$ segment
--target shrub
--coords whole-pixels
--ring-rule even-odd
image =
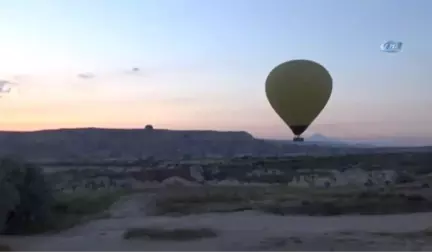
[[[402,172],[398,174],[397,173],[397,177],[395,183],[399,184],[410,183],[415,181],[415,180],[414,176],[411,175],[406,172]]]

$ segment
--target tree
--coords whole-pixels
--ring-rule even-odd
[[[9,178],[9,171],[2,167],[0,170],[0,196],[1,200],[0,211],[0,232],[2,232],[5,228],[6,223],[10,212],[12,212],[19,203],[20,201],[20,196],[17,190]]]
[[[53,201],[52,193],[52,189],[50,185],[45,179],[42,170],[38,167],[15,159],[7,158],[0,159],[0,168],[1,174],[0,186],[2,201],[0,215],[0,220],[2,220],[3,227],[2,231],[5,233],[20,233],[31,229],[31,226],[37,226],[47,221],[50,216],[50,212]]]
[[[105,188],[105,184],[103,180],[102,179],[99,183],[99,188]]]

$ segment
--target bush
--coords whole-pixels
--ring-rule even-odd
[[[410,183],[415,181],[415,177],[414,176],[409,174],[406,172],[402,172],[398,174],[397,173],[397,177],[395,183],[399,184]]]
[[[50,209],[53,199],[50,186],[44,179],[43,171],[39,167],[14,159],[8,158],[0,159],[0,193],[2,201],[0,208],[0,231],[7,234],[24,233],[34,226],[42,225],[50,216]]]

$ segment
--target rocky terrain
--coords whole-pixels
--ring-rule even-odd
[[[130,162],[109,161],[103,162],[70,162],[38,163],[45,171],[48,177],[56,186],[60,190],[71,190],[79,189],[92,190],[100,188],[125,187],[138,189],[160,185],[174,178],[182,179],[184,183],[209,184],[277,184],[305,187],[330,187],[347,185],[368,186],[380,186],[398,183],[408,183],[417,180],[421,186],[422,181],[417,178],[432,175],[432,152],[399,152],[395,153],[381,153],[355,154],[332,156],[253,157],[246,157],[215,159],[197,159],[176,161],[147,159]]]
[[[34,235],[23,232],[0,236],[0,249],[60,251],[69,250],[89,251],[100,250],[217,250],[221,251],[258,250],[430,250],[432,244],[429,219],[432,206],[432,151],[428,148],[412,148],[404,149],[329,147],[310,144],[280,143],[256,139],[246,133],[168,131],[147,129],[137,131],[88,129],[84,130],[65,130],[23,133],[2,133],[0,145],[4,154],[21,155],[32,161],[28,164],[21,164],[6,158],[0,164],[4,170],[10,171],[18,188],[27,188],[22,195],[33,195],[37,188],[41,196],[49,192],[45,209],[47,218],[41,225],[27,226]],[[36,197],[18,206],[34,210],[44,198]],[[15,196],[10,189],[10,180],[6,179],[2,192],[12,204]],[[162,155],[164,147],[170,150],[171,143],[184,146],[186,151]],[[33,165],[42,169],[37,183],[22,183],[32,177],[37,178]],[[127,156],[133,148],[146,150]],[[8,209],[7,221],[8,227],[16,227],[10,224]],[[17,207],[12,213],[21,213]],[[211,147],[218,146],[220,153]],[[7,148],[8,142],[14,148]]]

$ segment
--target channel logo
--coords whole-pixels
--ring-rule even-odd
[[[389,53],[397,53],[401,51],[402,49],[403,44],[402,42],[394,41],[388,41],[380,45],[381,51]]]

